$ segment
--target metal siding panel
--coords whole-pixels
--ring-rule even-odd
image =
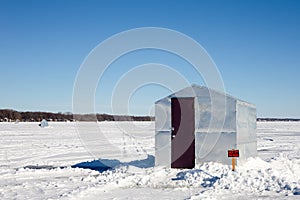
[[[235,132],[229,133],[220,133],[222,134],[216,133],[201,133],[197,132],[196,135],[196,162],[198,163],[209,162],[217,162],[225,164],[231,164],[231,162],[227,155],[228,150],[231,149],[236,148],[236,134]]]
[[[171,131],[161,131],[163,132],[158,132],[155,136],[155,164],[156,166],[160,166],[171,167]]]
[[[203,96],[199,96],[196,98],[197,106],[195,106],[196,126],[196,130],[200,132],[212,132],[216,131],[229,132],[236,132],[236,110],[235,108],[236,100],[230,97],[222,96],[222,94],[214,94],[204,93]],[[214,98],[213,103],[210,95]],[[225,99],[225,104],[224,102]]]
[[[254,105],[243,102],[238,101],[236,107],[237,105],[237,146],[240,150],[240,157],[239,162],[243,162],[248,158],[257,156],[257,146],[256,125],[256,109]]]
[[[161,101],[157,102],[155,105],[155,128],[156,132],[164,130],[165,131],[169,131],[171,127],[171,106],[170,99],[166,98]]]
[[[158,166],[163,166],[170,167],[171,165],[171,128],[170,130],[171,124],[171,119],[170,112],[171,114],[170,99],[168,98],[164,98],[164,99],[157,101],[155,105],[155,165]]]

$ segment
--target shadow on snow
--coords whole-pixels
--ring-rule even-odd
[[[113,159],[102,159],[84,162],[79,163],[71,166],[73,168],[79,168],[95,170],[101,172],[102,172],[115,168],[116,166],[125,165],[129,165],[134,166],[140,168],[147,168],[154,167],[154,156],[152,155],[147,155],[147,158],[142,160],[137,160],[129,162],[120,162],[119,160]]]
[[[154,156],[150,155],[147,155],[147,158],[142,160],[136,160],[129,162],[120,162],[119,160],[113,159],[102,159],[84,162],[79,163],[71,166],[73,168],[79,168],[95,170],[101,172],[102,172],[115,168],[116,166],[125,165],[129,165],[134,166],[140,168],[147,168],[154,167]],[[66,166],[60,167],[49,165],[29,165],[24,167],[26,169],[45,169],[50,170],[58,168],[66,168]]]

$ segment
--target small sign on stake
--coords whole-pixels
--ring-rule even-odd
[[[231,149],[233,150],[228,150],[228,157],[230,158],[231,156],[232,160],[232,171],[235,171],[235,164],[236,160],[235,162],[236,159],[234,158],[239,157],[239,150]]]

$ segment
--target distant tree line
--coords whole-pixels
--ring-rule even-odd
[[[257,118],[257,121],[263,122],[264,121],[300,121],[300,119],[292,118]]]
[[[7,109],[0,109],[0,122],[9,121],[13,121],[34,122],[38,122],[42,120],[42,119],[46,119],[48,121],[103,121],[153,121],[155,117],[145,116],[132,116],[120,115],[98,114],[73,114],[69,112],[65,113],[37,112],[21,112],[13,110]]]
[[[9,121],[13,121],[34,122],[38,122],[42,120],[42,119],[46,119],[48,121],[104,121],[154,121],[154,117],[150,116],[136,116],[120,115],[98,114],[73,114],[69,112],[65,113],[37,112],[21,112],[9,109],[0,109],[0,122]],[[290,118],[257,118],[257,121],[300,121],[300,119]]]

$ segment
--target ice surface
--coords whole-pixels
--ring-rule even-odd
[[[213,162],[198,164],[193,170],[185,170],[154,167],[154,125],[150,122],[134,122],[122,122],[123,132],[119,130],[120,126],[112,122],[102,122],[98,124],[120,153],[114,153],[116,149],[110,149],[99,141],[99,151],[103,151],[103,157],[97,160],[87,152],[77,133],[75,123],[49,123],[49,128],[41,129],[37,123],[0,123],[0,199],[273,199],[300,199],[300,122],[258,122],[258,157],[250,159],[238,167],[236,171],[232,172],[229,166]],[[91,170],[103,166],[102,164],[111,165],[111,169],[101,171]]]

